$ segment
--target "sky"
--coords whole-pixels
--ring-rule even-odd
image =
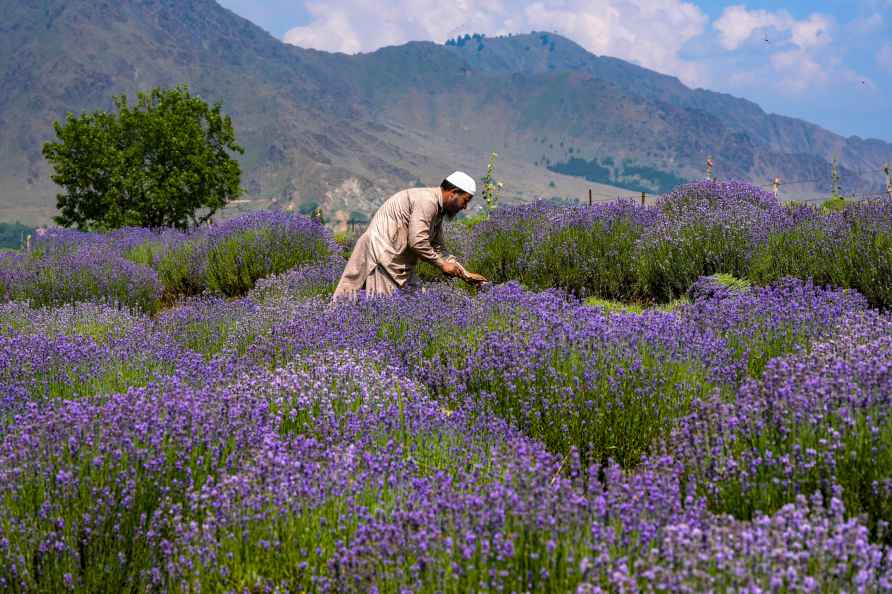
[[[662,73],[673,75],[690,87],[723,92],[754,101],[769,112],[805,119],[843,135],[892,140],[892,0],[763,1],[677,0],[395,0],[386,3],[370,0],[218,0],[223,6],[261,26],[280,40],[304,47],[353,54],[418,40],[441,42],[464,33],[481,33],[491,36],[551,30],[570,38],[595,54],[618,57]]]

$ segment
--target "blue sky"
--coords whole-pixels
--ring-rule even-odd
[[[671,0],[396,0],[387,3],[363,0],[220,0],[221,4],[257,24],[284,41],[328,51],[365,52],[413,40],[443,41],[458,34],[479,32],[491,35],[546,30],[563,34],[596,54],[614,56],[678,77],[689,86],[729,93],[755,101],[767,111],[802,118],[844,135],[879,138],[892,143],[892,0],[843,0],[772,2],[767,1]]]

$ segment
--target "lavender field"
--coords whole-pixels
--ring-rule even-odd
[[[55,230],[37,240],[32,253],[0,253],[0,590],[15,592],[892,592],[892,271],[892,204],[871,200],[834,213],[781,204],[751,185],[708,182],[681,187],[652,209],[624,203],[590,207],[531,205],[502,209],[475,225],[453,223],[446,232],[452,251],[495,282],[485,291],[438,281],[392,298],[328,303],[346,254],[323,226],[302,216],[262,211],[189,234],[165,230],[124,229],[104,235]]]

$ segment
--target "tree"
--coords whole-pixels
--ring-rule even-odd
[[[362,212],[354,210],[350,214],[350,216],[347,222],[351,229],[355,229],[355,225],[367,225],[369,222],[369,216]]]
[[[18,249],[24,247],[26,237],[33,234],[35,229],[17,222],[13,223],[0,222],[0,249]]]
[[[312,216],[315,211],[319,208],[318,202],[314,201],[310,201],[300,205],[298,208],[298,212],[306,216]]]
[[[64,124],[56,121],[53,126],[59,141],[44,143],[43,154],[54,168],[52,179],[66,191],[57,195],[58,216],[53,218],[59,225],[84,229],[108,229],[126,226],[186,228],[206,221],[229,201],[240,195],[240,166],[229,152],[242,154],[245,150],[236,143],[231,119],[221,114],[221,102],[210,106],[199,97],[190,95],[186,84],[170,89],[153,89],[149,94],[140,92],[135,105],[129,106],[125,95],[114,97],[116,114],[100,111],[75,116],[69,113]]]
[[[486,173],[482,179],[483,190],[482,192],[486,207],[486,212],[491,213],[496,209],[501,191],[504,185],[500,182],[497,182],[494,176],[494,172],[495,162],[498,154],[492,151],[489,161]]]

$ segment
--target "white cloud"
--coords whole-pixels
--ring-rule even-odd
[[[749,40],[756,32],[771,29],[781,31],[789,29],[795,21],[789,14],[783,11],[775,13],[763,10],[748,11],[743,5],[733,5],[725,9],[719,19],[715,21],[714,26],[719,32],[721,46],[727,50],[735,50],[743,43]]]
[[[803,92],[814,86],[822,85],[828,83],[830,79],[830,73],[825,66],[817,62],[809,52],[801,49],[794,49],[787,51],[782,51],[772,54],[770,60],[775,72],[778,77],[773,80],[783,90],[795,93]]]
[[[812,14],[807,21],[794,22],[791,27],[791,39],[792,43],[800,48],[805,50],[826,45],[831,42],[831,30],[833,26],[833,21],[828,17],[818,14]]]
[[[305,47],[351,53],[374,50],[382,46],[400,44],[412,40],[431,40],[439,43],[460,34],[478,32],[491,36],[540,30],[555,31],[568,37],[594,53],[605,54],[629,60],[648,68],[678,76],[688,84],[702,84],[701,67],[678,56],[685,42],[702,34],[708,22],[706,15],[693,3],[682,0],[606,0],[596,3],[585,0],[541,0],[530,3],[520,0],[457,0],[453,2],[438,0],[398,0],[386,3],[371,3],[366,0],[317,0],[305,6],[312,19],[309,24],[289,30],[284,37],[284,41]]]
[[[813,88],[840,81],[861,83],[862,77],[839,62],[845,49],[834,43],[835,21],[832,17],[818,13],[811,14],[807,19],[797,20],[786,11],[749,10],[743,5],[735,5],[726,8],[713,25],[719,35],[719,44],[728,51],[736,51],[751,41],[760,46],[767,56],[767,62],[754,64],[748,76],[736,76],[736,82],[754,81],[750,86],[757,84],[772,87],[786,94],[799,94]],[[876,26],[875,22],[868,19],[863,26]]]
[[[489,32],[500,28],[502,7],[499,2],[484,3],[477,0],[458,0],[455,4],[434,0],[401,0],[385,3],[375,3],[362,0],[331,0],[308,2],[305,7],[311,18],[309,24],[288,30],[283,39],[288,43],[321,50],[354,53],[374,50],[384,46],[399,44],[414,40],[430,40],[441,42],[460,33],[475,32]]]
[[[767,41],[773,44],[790,43],[801,49],[808,49],[825,45],[831,42],[831,35],[834,24],[833,19],[825,15],[815,13],[805,20],[798,21],[786,11],[749,10],[743,5],[735,5],[726,8],[713,25],[719,33],[721,46],[727,50],[735,50],[750,39],[757,33],[763,33]]]
[[[888,72],[892,72],[892,43],[887,42],[880,47],[876,55],[876,62],[879,67]]]

